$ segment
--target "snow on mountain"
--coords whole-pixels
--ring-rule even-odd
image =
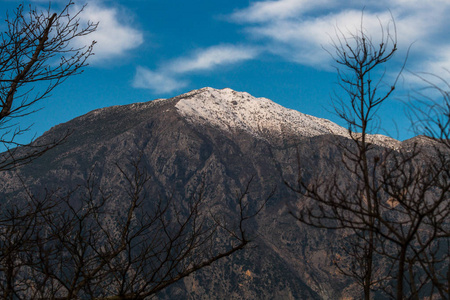
[[[264,138],[268,136],[303,136],[310,137],[328,134],[332,134],[347,137],[349,137],[348,130],[326,119],[319,118],[305,114],[295,110],[289,109],[277,104],[266,98],[256,98],[245,92],[238,92],[228,88],[222,90],[206,87],[201,89],[192,91],[180,96],[181,100],[175,105],[179,113],[189,121],[202,124],[209,124],[218,127],[223,130],[230,132],[237,130],[243,130],[259,137]],[[391,148],[396,148],[400,145],[399,141],[383,135],[377,134],[372,135],[368,135],[368,141],[372,143]]]
[[[211,125],[219,128],[224,131],[231,133],[242,130],[262,139],[298,136],[311,137],[329,134],[337,135],[349,138],[348,130],[328,120],[304,114],[298,111],[286,108],[266,98],[257,98],[245,92],[238,92],[228,88],[220,89],[206,87],[169,99],[157,99],[152,101],[100,109],[91,112],[78,119],[86,119],[95,118],[109,111],[122,109],[140,111],[156,105],[166,103],[166,101],[177,101],[175,106],[179,114],[191,123],[198,124]],[[383,135],[376,134],[367,136],[369,142],[392,148],[397,148],[401,142]]]
[[[304,114],[300,112],[283,107],[266,98],[256,98],[245,92],[237,92],[227,88],[220,90],[207,87],[199,90],[192,91],[182,96],[176,107],[181,115],[193,122],[208,124],[219,127],[223,130],[230,132],[237,130],[244,130],[256,136],[263,137],[269,134],[282,135],[288,135],[292,134],[310,137],[319,135],[332,134],[344,136],[348,136],[347,130],[328,120],[319,118]]]

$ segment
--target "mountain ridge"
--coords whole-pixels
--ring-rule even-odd
[[[226,132],[231,133],[237,130],[244,130],[255,136],[266,140],[301,137],[311,137],[329,134],[350,138],[349,134],[347,129],[338,125],[327,119],[311,116],[295,110],[286,108],[266,98],[257,98],[245,92],[238,92],[229,88],[219,89],[205,87],[170,98],[161,98],[145,102],[138,102],[130,104],[112,106],[94,110],[67,122],[57,125],[46,131],[43,135],[50,133],[62,125],[74,121],[88,121],[93,118],[102,117],[102,114],[113,114],[121,111],[125,114],[132,112],[142,112],[156,106],[169,106],[173,104],[177,112],[190,123],[197,123],[201,125],[213,125]],[[386,147],[397,148],[401,142],[387,136],[379,134],[368,135],[370,142]],[[129,119],[134,118],[130,114]],[[145,118],[140,120],[145,121]]]

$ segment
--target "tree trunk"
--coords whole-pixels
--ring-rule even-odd
[[[396,299],[399,300],[403,300],[403,287],[404,275],[404,271],[406,256],[406,246],[402,246],[400,255],[399,262],[397,278],[397,294]]]

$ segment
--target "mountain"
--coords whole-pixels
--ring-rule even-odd
[[[159,294],[160,299],[269,299],[357,299],[356,286],[338,272],[333,263],[334,240],[341,238],[341,233],[308,227],[295,221],[288,212],[297,201],[297,196],[284,182],[296,183],[299,168],[331,174],[342,154],[337,146],[338,143],[350,143],[347,130],[327,120],[318,118],[285,108],[265,98],[255,98],[248,94],[227,89],[202,88],[173,98],[99,109],[53,128],[37,139],[36,143],[52,142],[69,131],[71,134],[65,143],[53,149],[32,163],[21,168],[16,172],[36,194],[43,190],[82,185],[91,175],[104,190],[118,191],[117,165],[124,165],[139,155],[151,177],[149,194],[155,197],[169,194],[176,201],[184,201],[189,191],[194,190],[202,179],[205,184],[204,196],[210,208],[225,209],[236,213],[236,193],[243,190],[252,177],[249,201],[258,207],[276,186],[276,192],[252,224],[255,248],[240,252],[194,274]],[[11,195],[21,189],[21,183],[12,172],[0,178],[4,194]],[[373,135],[370,140],[379,147],[397,148],[401,142],[379,135]],[[110,200],[109,206],[119,209],[124,206],[121,193],[117,192]]]

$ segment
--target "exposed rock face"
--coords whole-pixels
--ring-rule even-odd
[[[211,208],[224,206],[231,212],[236,211],[235,198],[236,192],[242,189],[253,175],[250,198],[257,207],[276,185],[276,193],[253,224],[256,248],[241,252],[195,274],[160,294],[159,298],[176,299],[278,299],[337,299],[350,295],[358,298],[349,282],[333,266],[333,241],[340,237],[336,232],[314,229],[297,223],[289,214],[288,204],[295,202],[296,196],[283,181],[296,182],[298,171],[297,152],[301,159],[302,169],[326,173],[330,172],[341,155],[335,142],[347,140],[347,130],[327,120],[317,118],[284,108],[267,99],[257,99],[246,93],[235,92],[229,89],[219,90],[204,88],[173,98],[100,109],[53,128],[41,137],[39,141],[51,141],[68,130],[73,131],[69,141],[18,171],[36,191],[43,188],[72,187],[85,181],[90,171],[102,187],[113,191],[119,187],[116,164],[125,165],[133,157],[142,153],[144,163],[152,177],[151,192],[155,197],[169,193],[178,201],[183,201],[189,191],[193,190],[203,177],[206,182],[205,196]],[[1,178],[5,193],[14,192],[18,187],[10,176],[5,175]],[[382,136],[372,136],[375,144],[397,146],[399,142]],[[122,204],[119,192],[110,205],[120,209]]]

